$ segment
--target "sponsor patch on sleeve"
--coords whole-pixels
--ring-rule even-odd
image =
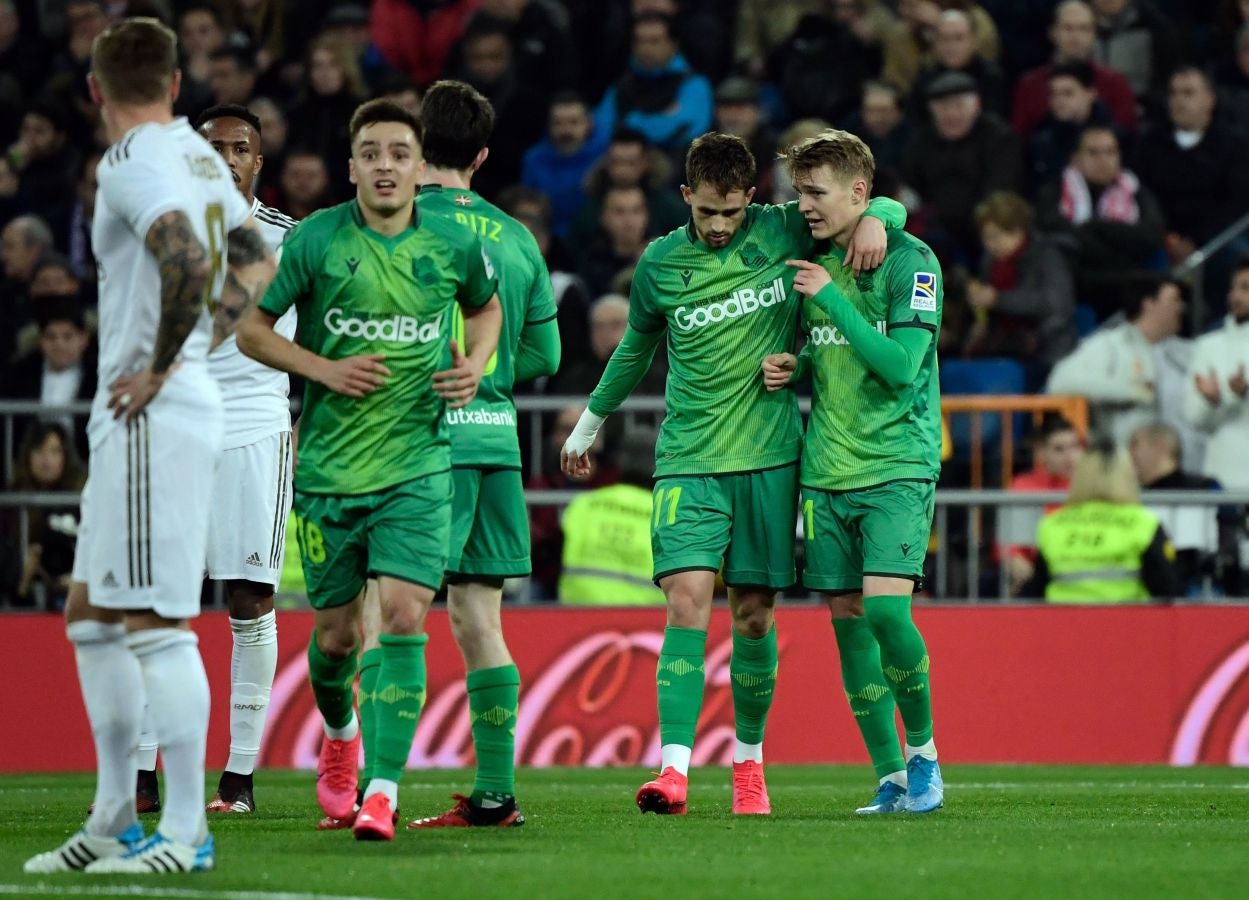
[[[921,272],[915,272],[912,296],[910,305],[911,309],[920,311],[935,312],[937,308],[937,281],[935,273]]]

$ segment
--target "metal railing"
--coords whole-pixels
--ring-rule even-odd
[[[1225,228],[1200,247],[1196,249],[1172,269],[1172,275],[1176,278],[1189,281],[1191,286],[1190,317],[1194,335],[1202,333],[1206,326],[1206,308],[1204,292],[1204,268],[1207,262],[1229,244],[1249,230],[1249,211]]]

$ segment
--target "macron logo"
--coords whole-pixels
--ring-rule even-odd
[[[677,326],[684,331],[699,329],[711,324],[748,315],[760,309],[784,302],[787,298],[783,280],[778,278],[758,289],[746,288],[734,292],[725,299],[692,308],[678,307],[673,315]]]
[[[326,328],[332,334],[353,337],[360,337],[368,340],[402,344],[429,343],[439,339],[441,332],[442,314],[433,320],[423,323],[415,317],[397,315],[383,319],[364,319],[345,316],[342,310],[336,307],[328,310],[323,320]]]

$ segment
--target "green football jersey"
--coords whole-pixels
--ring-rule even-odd
[[[631,289],[629,323],[636,331],[652,333],[666,328],[669,369],[666,386],[666,411],[656,449],[656,476],[745,472],[793,463],[801,453],[802,425],[796,397],[792,391],[766,392],[760,364],[768,354],[792,351],[796,342],[799,295],[791,290],[796,270],[785,264],[788,259],[806,258],[814,246],[807,225],[796,204],[781,206],[750,205],[740,228],[725,248],[714,250],[697,239],[692,223],[650,243],[636,267]]]
[[[384,385],[362,399],[346,397],[311,381],[307,384],[301,418],[297,489],[305,492],[338,495],[369,493],[450,468],[450,450],[443,401],[433,390],[431,378],[445,360],[454,308],[458,302],[475,308],[487,303],[497,288],[493,272],[476,236],[443,216],[423,215],[417,206],[411,226],[390,239],[367,228],[355,199],[313,214],[289,232],[277,274],[259,308],[276,317],[295,304],[299,315],[297,343],[329,360],[364,354],[382,354],[391,374]]]
[[[814,395],[803,455],[802,485],[823,490],[854,490],[904,478],[936,480],[940,473],[941,421],[936,336],[940,328],[943,298],[942,269],[928,245],[903,231],[890,231],[886,260],[879,269],[855,276],[842,266],[845,251],[833,245],[815,259],[827,269],[845,297],[882,335],[899,328],[925,327],[934,334],[914,382],[899,391],[874,375],[813,299],[804,299],[803,326],[810,348]]]
[[[537,242],[525,226],[471,190],[445,189],[437,185],[426,185],[417,197],[422,213],[444,215],[477,235],[499,278],[498,292],[503,312],[503,324],[497,351],[487,364],[475,398],[467,407],[445,412],[450,431],[453,466],[520,469],[521,462],[513,394],[515,358],[523,327],[556,319],[557,311],[549,274]],[[464,319],[458,307],[453,312],[452,334],[464,348]]]

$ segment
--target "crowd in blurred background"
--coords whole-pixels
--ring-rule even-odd
[[[384,95],[418,111],[423,90],[441,76],[466,80],[493,101],[499,123],[474,188],[529,226],[546,256],[557,295],[564,364],[559,374],[520,391],[581,398],[593,388],[624,331],[632,267],[649,240],[685,223],[688,214],[677,190],[687,143],[709,128],[739,134],[759,159],[757,201],[784,202],[794,195],[775,159],[777,150],[831,125],[859,133],[877,156],[875,191],[907,205],[910,229],[936,249],[947,276],[941,362],[988,359],[1009,363],[1008,390],[1088,396],[1097,426],[1127,446],[1144,426],[1169,428],[1184,470],[1229,487],[1249,487],[1249,468],[1240,463],[1249,433],[1249,268],[1240,263],[1249,239],[1235,238],[1201,267],[1201,306],[1193,309],[1188,280],[1170,274],[1249,208],[1249,0],[618,0],[74,0],[0,0],[0,397],[56,404],[88,399],[94,390],[94,274],[90,230],[102,130],[84,81],[92,39],[112,21],[126,15],[156,15],[180,34],[183,80],[176,111],[191,118],[213,103],[244,103],[262,121],[264,161],[259,199],[297,219],[349,197],[347,122],[357,103]],[[71,489],[82,479],[83,421],[35,418],[20,420],[12,489]],[[21,595],[34,579],[57,583],[68,571],[54,533],[74,511],[39,514],[34,553],[0,564],[0,594]],[[534,510],[535,581],[555,596],[563,550],[558,511]],[[573,487],[558,471],[558,450],[579,409],[546,417],[542,458],[529,459],[531,488]],[[590,489],[616,482],[625,434],[609,431]],[[638,394],[662,394],[662,354]],[[966,482],[956,454],[947,481]]]

